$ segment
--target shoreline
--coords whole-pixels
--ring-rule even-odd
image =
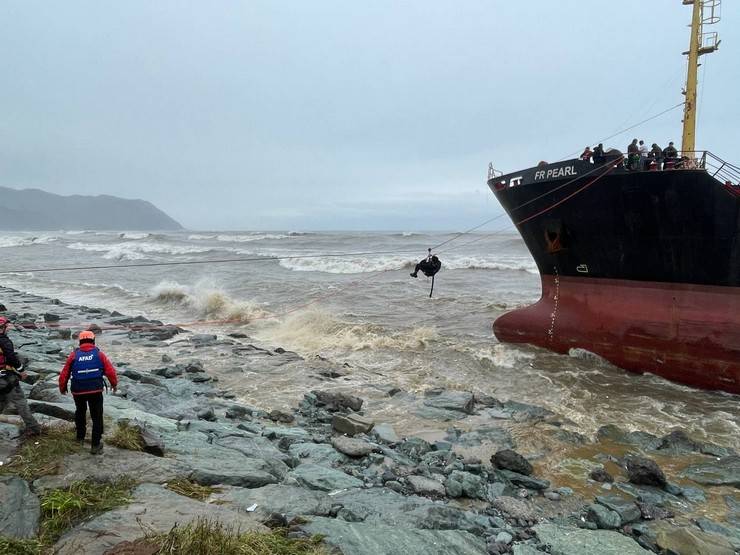
[[[110,522],[138,504],[160,513],[152,526],[164,532],[175,523],[218,512],[224,521],[259,529],[277,513],[294,537],[325,535],[325,545],[341,549],[345,554],[384,553],[537,553],[548,544],[552,553],[641,553],[679,541],[711,542],[729,554],[740,547],[740,460],[730,447],[701,443],[677,431],[663,437],[604,425],[592,439],[578,432],[575,424],[544,408],[467,391],[438,389],[413,394],[389,383],[371,399],[351,395],[353,368],[323,360],[308,360],[283,348],[259,345],[243,334],[199,334],[100,309],[74,306],[0,287],[0,299],[18,327],[9,333],[19,353],[30,358],[31,383],[23,386],[32,408],[52,428],[69,419],[75,405],[56,390],[56,377],[72,344],[66,322],[88,322],[104,328],[98,343],[109,353],[121,379],[118,395],[105,395],[106,441],[121,422],[137,426],[162,447],[163,457],[108,446],[95,466],[86,452],[69,453],[60,461],[59,474],[38,476],[30,482],[12,478],[13,487],[28,492],[27,501],[85,479],[130,475],[137,481],[133,503],[75,525],[53,547],[60,553],[102,553],[122,540],[136,541],[138,527],[100,534]],[[208,358],[232,356],[235,376],[300,367],[307,376],[300,384],[286,382],[300,401],[292,406],[254,407],[239,402],[227,386],[229,377],[209,374]],[[383,418],[383,406],[393,403],[440,430],[403,438]],[[629,482],[628,460],[652,458],[668,478],[660,487]],[[179,477],[203,486],[223,487],[204,501],[193,501],[161,486]],[[0,420],[0,457],[5,462],[2,480],[10,480],[11,453],[20,446],[13,438],[13,417]],[[612,475],[614,482],[601,482],[588,477],[600,469]],[[190,507],[185,517],[164,509],[180,502]],[[490,458],[501,451],[516,453],[494,462]]]

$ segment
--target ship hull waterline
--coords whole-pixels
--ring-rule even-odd
[[[567,353],[574,349],[582,349],[598,355],[620,368],[637,373],[649,372],[673,381],[700,388],[740,394],[740,287],[734,287],[549,275],[542,275],[542,298],[533,305],[506,313],[493,323],[494,334],[500,342],[530,344],[560,353]]]

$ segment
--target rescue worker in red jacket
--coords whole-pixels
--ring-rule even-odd
[[[86,413],[89,405],[92,422],[91,455],[101,454],[103,450],[101,439],[103,432],[103,390],[105,386],[104,377],[107,377],[115,393],[118,381],[115,369],[107,357],[95,344],[95,334],[90,331],[84,331],[79,334],[79,347],[69,355],[59,377],[59,389],[62,394],[66,394],[68,390],[68,383],[71,377],[71,392],[73,396],[76,408],[75,414],[76,436],[78,442],[83,446],[86,433]]]

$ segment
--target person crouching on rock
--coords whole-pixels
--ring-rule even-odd
[[[6,334],[10,323],[8,319],[0,316],[0,414],[10,405],[15,408],[25,425],[24,436],[36,436],[40,434],[41,428],[31,412],[26,399],[20,385],[20,381],[26,379],[27,375],[23,370],[23,365],[15,351],[13,343]]]
[[[59,377],[59,389],[62,394],[66,394],[68,383],[71,377],[71,390],[76,408],[75,414],[76,440],[83,446],[86,433],[86,414],[88,405],[92,421],[91,454],[95,455],[103,453],[103,446],[101,439],[103,432],[103,390],[105,386],[104,377],[108,378],[112,389],[115,393],[118,381],[115,369],[105,354],[95,346],[95,334],[90,331],[84,331],[79,334],[79,347],[69,355]]]

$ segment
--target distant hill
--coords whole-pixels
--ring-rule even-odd
[[[26,189],[22,190],[0,187],[0,230],[30,230],[87,229],[112,230],[179,230],[183,227],[176,221],[147,201],[124,199],[108,195],[86,196],[79,195],[63,196],[49,193],[36,189]]]

